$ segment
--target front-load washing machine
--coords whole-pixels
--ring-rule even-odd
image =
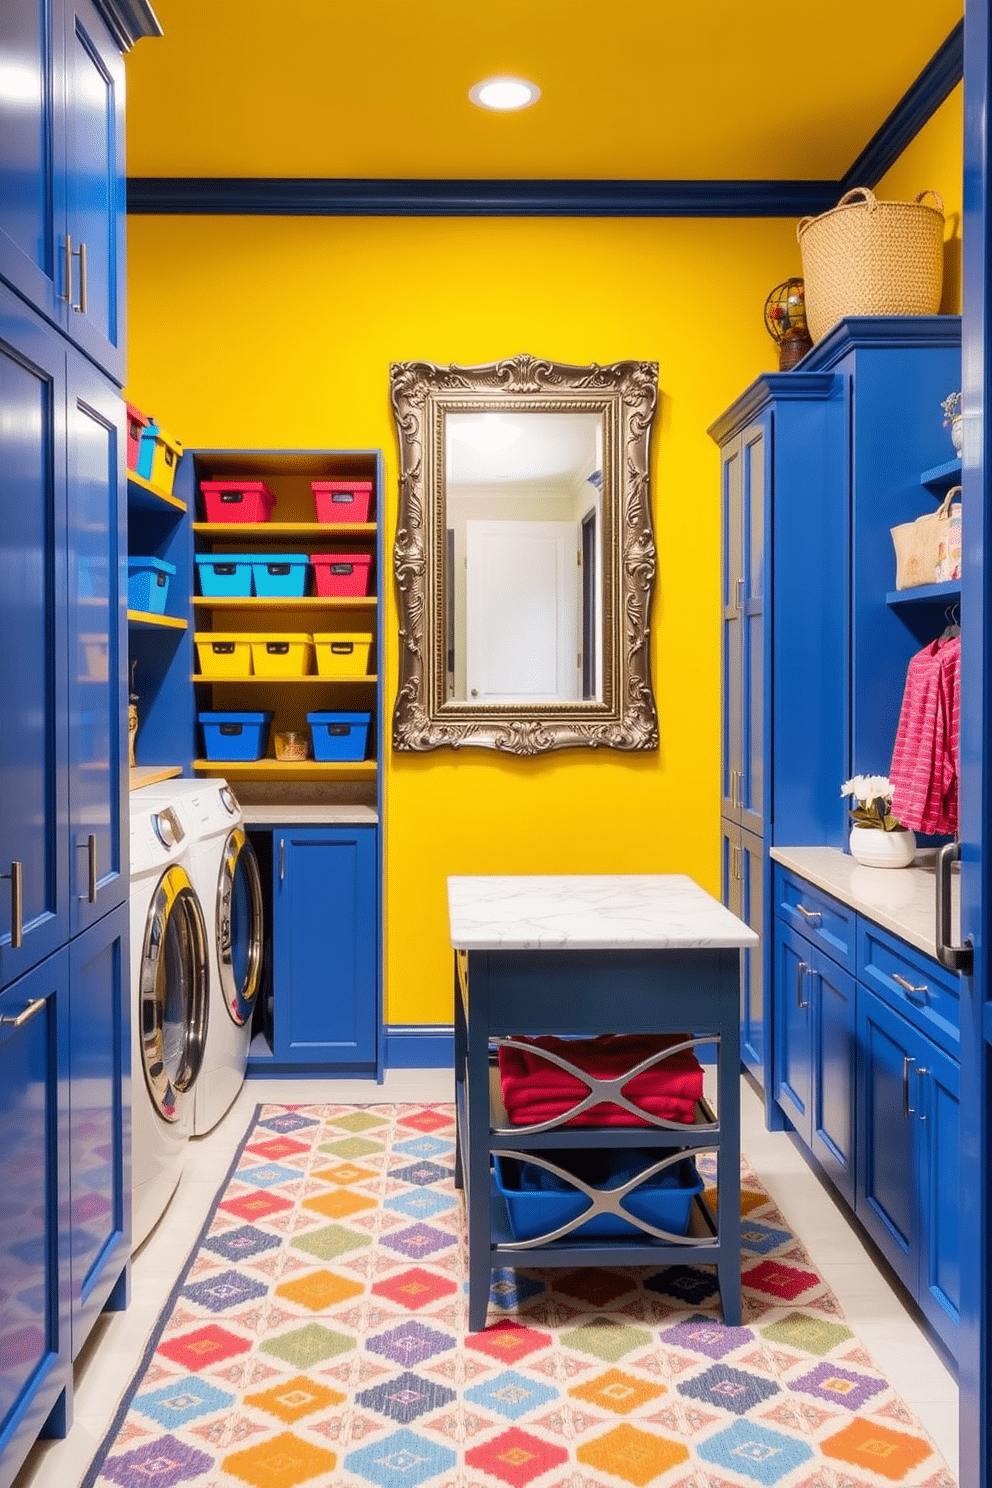
[[[181,1177],[185,1151],[193,1129],[195,1089],[201,1068],[208,1021],[208,937],[203,911],[184,861],[189,841],[177,812],[164,803],[139,802],[135,792],[130,799],[130,912],[132,1035],[132,1243],[135,1248],[142,1243],[164,1212]]]
[[[262,892],[256,857],[244,829],[242,811],[227,781],[176,779],[143,788],[131,800],[157,800],[175,811],[189,837],[188,865],[192,881],[208,920],[210,1006],[202,1075],[196,1086],[193,1121],[194,1136],[210,1131],[227,1111],[244,1083],[254,1012],[261,976],[263,932]]]

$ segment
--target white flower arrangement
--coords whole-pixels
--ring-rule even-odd
[[[852,823],[863,827],[890,832],[907,830],[891,812],[894,788],[886,775],[858,775],[843,783],[840,793],[842,797],[852,797],[856,804],[849,814]]]

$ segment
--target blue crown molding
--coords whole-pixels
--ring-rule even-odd
[[[131,177],[127,184],[127,212],[132,215],[614,217],[805,217],[828,210],[854,185],[873,187],[963,76],[963,23],[959,23],[840,181],[735,180],[731,181],[332,179],[229,177]],[[136,23],[139,12],[155,19],[144,0],[99,0],[101,4]]]
[[[839,185],[839,196],[858,186],[874,187],[890,168],[963,77],[964,53],[964,20],[956,26],[865,148],[845,173]]]
[[[837,183],[790,181],[467,180],[407,179],[181,178],[137,178],[127,180],[127,211],[131,214],[201,215],[611,217],[792,217],[816,214],[836,204]]]
[[[136,41],[144,37],[159,37],[163,35],[162,27],[147,0],[94,0],[122,52],[130,50]]]

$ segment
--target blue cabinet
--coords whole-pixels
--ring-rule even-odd
[[[958,1064],[911,1023],[872,994],[864,990],[858,1006],[858,1037],[862,1055],[858,1094],[859,1155],[856,1214],[952,1353],[956,1352],[960,1311],[960,1247],[959,1148],[960,1126]]]
[[[68,1125],[68,1023],[65,1005],[68,993],[69,953],[64,948],[0,993],[0,1153],[2,1157],[0,1209],[0,1488],[7,1488],[34,1440],[45,1427],[59,1433],[67,1424],[71,1406],[69,1265],[69,1144],[64,1139]]]
[[[379,1017],[378,971],[377,827],[335,825],[326,827],[274,828],[272,834],[272,908],[273,1056],[275,1064],[308,1065],[354,1072],[376,1072]]]
[[[4,142],[0,167],[0,275],[122,385],[125,363],[123,312],[124,236],[124,73],[120,47],[95,0],[5,0],[0,25],[0,64],[5,74],[22,80],[17,89],[4,88],[0,97],[0,137]]]
[[[761,937],[764,932],[765,858],[762,840],[723,818],[721,823],[722,843],[722,882],[724,886],[724,904]],[[758,945],[743,947],[741,953],[741,1062],[761,1084],[764,1079],[765,1057],[765,1005],[764,946],[760,939]]]
[[[123,904],[70,943],[68,1012],[69,1108],[68,1112],[70,1273],[72,1358],[76,1357],[100,1311],[124,1307],[127,1299],[130,1250],[130,1017],[128,937],[128,907]]]

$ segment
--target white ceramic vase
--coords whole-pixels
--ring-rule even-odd
[[[914,859],[917,845],[915,835],[911,830],[889,832],[856,824],[851,827],[849,843],[851,855],[858,862],[866,866],[881,868],[897,868],[910,866]]]
[[[950,427],[952,443],[955,450],[958,455],[962,454],[963,444],[963,420],[961,414],[952,419]]]

